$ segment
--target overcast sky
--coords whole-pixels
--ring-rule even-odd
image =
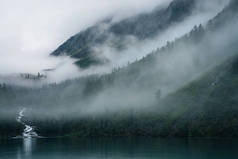
[[[172,0],[94,0],[17,0],[0,0],[0,24],[1,28],[0,33],[0,74],[4,73],[27,72],[33,72],[44,67],[49,67],[60,61],[54,61],[53,64],[51,59],[44,58],[60,44],[76,33],[99,20],[105,17],[113,14],[120,18],[123,18],[141,12],[149,11],[156,6],[165,2],[167,3]]]

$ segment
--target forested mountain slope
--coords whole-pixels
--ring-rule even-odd
[[[195,0],[175,0],[166,8],[160,8],[156,9],[150,13],[142,14],[120,21],[115,23],[110,20],[106,20],[95,25],[83,31],[72,37],[56,49],[52,54],[53,55],[57,56],[66,54],[72,57],[80,59],[77,63],[81,68],[86,68],[92,65],[102,64],[108,61],[104,58],[98,58],[98,54],[102,54],[94,50],[95,47],[103,45],[109,45],[117,50],[121,50],[126,49],[127,46],[130,45],[130,37],[133,37],[139,40],[143,40],[157,36],[161,33],[167,29],[172,25],[181,22],[192,14],[195,6]]]
[[[46,136],[55,136],[68,134],[79,136],[108,136],[121,135],[125,136],[136,135],[167,136],[237,136],[236,129],[237,102],[236,97],[237,59],[238,41],[236,29],[238,25],[237,17],[238,11],[238,3],[234,0],[226,8],[205,26],[195,26],[191,32],[173,42],[169,42],[166,46],[157,50],[140,60],[128,65],[127,67],[115,69],[112,73],[104,75],[97,75],[66,81],[60,84],[47,85],[41,88],[36,88],[32,89],[13,86],[1,85],[0,90],[0,104],[6,116],[1,116],[0,125],[0,133],[5,136],[16,134],[21,130],[21,126],[16,123],[15,118],[19,107],[25,107],[29,108],[28,116],[28,122],[33,123],[38,129],[39,134]]]

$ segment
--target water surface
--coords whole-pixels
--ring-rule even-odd
[[[44,138],[40,139],[34,139],[27,138],[23,139],[18,139],[0,140],[0,159],[71,159],[238,159],[238,139],[167,139],[145,138],[95,138],[73,139],[48,139]]]

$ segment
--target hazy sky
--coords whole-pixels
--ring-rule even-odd
[[[99,0],[52,0],[0,0],[0,23],[1,27],[0,34],[0,74],[4,73],[27,72],[33,72],[57,64],[61,60],[52,60],[45,57],[60,44],[76,33],[97,21],[105,17],[113,14],[120,18],[126,17],[142,11],[148,11],[160,4],[171,1],[172,0]]]
[[[79,72],[78,69],[73,63],[72,59],[66,58],[49,58],[50,53],[71,36],[100,20],[113,15],[116,20],[128,17],[136,14],[140,12],[147,12],[158,6],[166,5],[173,0],[99,0],[43,0],[0,0],[0,36],[0,76],[5,74],[24,73],[36,73],[45,69],[58,67],[56,71],[47,76],[51,81],[60,80],[58,79],[64,80],[70,77],[72,78],[77,77]],[[221,2],[225,2],[228,0],[212,0],[206,2],[207,10],[203,11],[199,11],[198,15],[192,16],[186,24],[181,24],[181,27],[173,27],[173,32],[169,31],[169,35],[165,34],[165,38],[159,39],[163,41],[172,40],[178,35],[180,36],[190,31],[193,26],[209,19],[217,13],[217,8],[222,8]],[[161,45],[149,42],[150,48],[149,50],[146,44],[139,50],[144,50],[140,56],[142,56]],[[130,54],[126,57],[119,61],[126,63],[131,57],[132,51],[138,52],[138,50],[129,49]],[[202,4],[204,5],[204,1],[201,0]],[[85,74],[81,70],[80,73]]]

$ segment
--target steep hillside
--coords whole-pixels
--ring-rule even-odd
[[[151,105],[151,103],[144,107],[138,108],[145,103],[137,102],[137,108],[133,107],[128,109],[110,113],[110,108],[106,109],[100,116],[89,115],[78,117],[80,118],[67,121],[66,119],[62,129],[54,128],[50,128],[52,134],[68,134],[74,136],[126,136],[135,135],[158,136],[186,136],[216,137],[220,136],[231,137],[238,136],[238,108],[237,106],[238,102],[237,97],[238,61],[237,52],[238,48],[232,46],[237,45],[238,40],[230,42],[231,49],[226,48],[226,53],[231,55],[226,55],[228,59],[222,57],[223,63],[211,69],[205,73],[194,81],[175,92],[163,97],[163,90],[153,96],[158,99]],[[232,3],[227,7],[217,16],[208,25],[204,33],[204,29],[194,29],[191,33],[162,49],[155,53],[148,56],[142,60],[134,63],[130,65],[126,68],[115,72],[108,76],[102,77],[97,84],[96,80],[91,80],[93,86],[87,86],[85,90],[91,95],[90,91],[100,96],[103,90],[109,88],[107,84],[112,83],[118,85],[123,90],[131,91],[130,88],[136,87],[135,96],[139,96],[142,91],[149,87],[153,93],[153,88],[157,89],[165,75],[155,69],[156,58],[156,54],[163,54],[159,57],[163,59],[164,54],[174,54],[174,50],[178,50],[182,42],[193,47],[193,44],[205,46],[203,39],[206,35],[210,37],[208,41],[205,40],[207,46],[212,46],[207,42],[214,38],[213,30],[217,35],[221,28],[227,25],[229,21],[234,23],[237,13],[237,4]],[[47,134],[50,123],[44,124],[35,122],[41,128],[40,132]],[[165,81],[171,85],[180,80],[178,75],[170,81]],[[119,100],[121,102],[115,103],[109,103],[111,107],[123,107],[119,104],[124,103]],[[109,100],[113,99],[114,94],[110,92],[109,98],[103,98]],[[211,63],[215,56],[206,59]],[[118,94],[117,98],[121,99],[124,95]],[[198,60],[197,67],[201,67]],[[133,100],[138,100],[132,96]],[[70,122],[73,125],[66,124]],[[179,66],[175,67],[179,70]],[[148,85],[152,84],[152,88]],[[131,100],[128,105],[130,107]],[[106,101],[104,104],[108,104]]]
[[[4,111],[3,116],[0,116],[0,134],[7,136],[9,131],[13,134],[17,134],[21,129],[14,119],[19,107],[24,107],[29,108],[28,119],[33,125],[37,126],[39,134],[46,136],[66,135],[81,136],[113,136],[117,135],[124,136],[136,135],[165,136],[238,136],[236,129],[237,103],[237,67],[238,33],[236,29],[238,25],[237,18],[237,4],[234,0],[204,28],[202,25],[194,27],[192,31],[186,35],[153,52],[149,55],[123,68],[115,69],[111,74],[89,76],[67,81],[57,84],[46,85],[41,88],[34,89],[3,85],[0,86],[0,106]]]
[[[238,66],[238,56],[231,58],[222,64],[218,66],[201,77],[178,91],[170,95],[158,103],[164,105],[163,110],[164,114],[171,123],[170,127],[169,136],[213,136],[227,136],[225,137],[234,136],[238,136],[237,129],[238,131],[238,106],[237,108],[238,100],[237,96],[238,94]]]
[[[166,29],[173,24],[183,21],[187,17],[191,15],[195,5],[195,0],[175,0],[165,9],[156,9],[150,13],[146,14],[142,14],[116,23],[111,23],[111,20],[107,20],[99,23],[87,29],[72,37],[64,43],[57,49],[51,55],[57,56],[65,54],[72,57],[80,59],[77,63],[81,68],[86,68],[91,65],[96,65],[106,63],[108,59],[102,58],[99,59],[97,54],[100,54],[100,52],[95,52],[94,48],[99,45],[102,45],[106,43],[112,47],[121,50],[126,49],[128,42],[127,38],[132,36],[140,40],[143,40],[154,37]]]
[[[238,83],[238,55],[227,60],[222,64],[212,69],[194,81],[164,98],[157,97],[157,101],[152,105],[138,109],[121,110],[113,113],[105,112],[101,116],[87,115],[71,119],[66,117],[55,120],[51,118],[43,121],[35,121],[40,133],[46,135],[53,135],[86,136],[152,136],[201,137],[238,137]]]

